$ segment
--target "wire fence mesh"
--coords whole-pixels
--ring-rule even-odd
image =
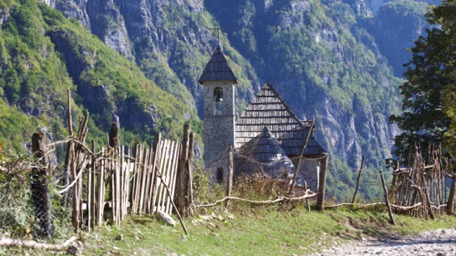
[[[58,175],[51,175],[48,177],[39,177],[31,170],[38,165],[30,155],[19,155],[8,152],[0,152],[0,237],[32,239],[44,238],[45,239],[66,239],[70,234],[71,206],[64,206],[62,195],[56,193],[56,183],[58,179]],[[54,171],[58,174],[58,168]]]
[[[141,214],[152,214],[158,211],[171,215],[174,193],[178,194],[180,189],[176,189],[178,164],[181,159],[181,142],[164,139],[156,139],[156,145],[150,147],[138,144],[135,149],[121,146],[107,149],[103,147],[96,153],[94,143],[91,150],[80,141],[73,138],[40,146],[33,139],[37,133],[32,138],[32,154],[19,155],[6,151],[0,152],[0,239],[9,238],[58,240],[78,232],[79,229],[90,229],[105,223],[119,225],[126,213]],[[69,152],[66,163],[49,163],[49,155],[55,152],[55,146],[67,146]],[[184,160],[191,162],[187,155]]]

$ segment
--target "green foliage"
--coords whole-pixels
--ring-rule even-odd
[[[28,117],[20,111],[13,107],[9,106],[0,98],[0,148],[4,147],[3,148],[16,151],[17,152],[24,152],[25,150],[23,144],[24,138],[31,138],[33,130],[34,124],[36,124],[36,120]]]
[[[425,21],[425,16],[427,4],[423,1],[409,0],[401,0],[397,1],[390,1],[381,6],[376,17],[371,19],[373,26],[368,26],[370,30],[375,37],[380,50],[384,56],[388,59],[388,63],[392,66],[394,72],[399,76],[405,71],[402,64],[410,59],[411,55],[406,49],[413,46],[413,42],[418,35],[424,33]]]
[[[194,199],[196,204],[204,204],[208,202],[212,202],[220,199],[225,196],[226,191],[223,186],[217,185],[214,186],[210,184],[210,178],[207,172],[202,169],[198,168],[198,169],[194,170],[193,182],[194,192]]]
[[[406,17],[412,17],[415,19],[419,19],[421,15],[425,15],[425,9],[426,3],[422,1],[408,0],[401,0],[397,1],[392,1],[388,2],[381,6],[379,12],[384,15],[390,18],[394,17],[394,18],[399,16]],[[391,23],[398,20],[390,20]]]
[[[351,168],[344,162],[336,157],[331,162],[330,171],[327,175],[327,186],[326,184],[327,194],[331,195],[330,201],[341,202],[351,202],[355,188],[359,170]],[[371,166],[364,166],[362,171],[358,193],[356,198],[356,202],[370,202],[383,201],[383,197],[384,193],[379,174],[379,169]],[[387,184],[390,184],[391,180],[391,172],[387,171],[383,171],[385,179]]]
[[[2,35],[1,44],[3,74],[0,77],[1,81],[0,86],[3,92],[0,101],[3,116],[10,121],[3,124],[0,130],[0,142],[14,145],[15,150],[24,151],[23,143],[29,140],[33,131],[39,127],[54,127],[61,122],[59,114],[65,106],[65,100],[66,88],[73,88],[72,82],[66,71],[65,66],[58,57],[50,40],[45,36],[46,26],[43,21],[40,11],[35,1],[24,1],[20,4],[16,2],[6,10],[10,11],[10,17],[3,25],[0,31]]]
[[[182,124],[186,119],[197,120],[196,111],[161,89],[148,79],[135,64],[122,57],[76,23],[67,20],[61,13],[35,1],[26,0],[22,1],[0,1],[0,6],[9,16],[0,29],[0,113],[2,120],[0,127],[0,143],[9,147],[13,146],[15,150],[23,150],[22,144],[30,138],[31,132],[39,127],[50,131],[55,139],[64,138],[66,134],[66,95],[69,88],[73,93],[73,121],[82,114],[83,109],[91,113],[91,121],[89,125],[89,139],[103,138],[107,131],[114,115],[120,116],[121,127],[125,127],[126,138],[151,142],[155,132],[164,132],[167,137],[176,138],[181,134]],[[133,132],[138,135],[131,136]]]
[[[450,119],[449,125],[448,129],[444,135],[448,140],[443,144],[454,154],[456,153],[456,147],[454,146],[456,141],[456,95],[456,65],[455,61],[456,55],[456,25],[454,22],[454,18],[456,14],[456,1],[452,0],[448,0],[440,7],[436,7],[434,10],[434,14],[429,20],[432,25],[441,25],[441,32],[433,32],[439,34],[440,40],[440,57],[442,58],[439,64],[441,68],[437,74],[441,77],[442,83],[445,88],[443,95],[443,108],[444,112]]]
[[[411,50],[413,56],[410,62],[406,64],[407,70],[403,75],[408,79],[400,88],[403,97],[402,104],[403,113],[398,116],[391,116],[390,121],[397,123],[403,131],[401,135],[396,137],[395,143],[397,149],[396,154],[402,154],[403,159],[407,159],[409,153],[414,153],[415,143],[420,143],[424,148],[430,143],[441,143],[446,135],[451,139],[447,146],[453,148],[451,140],[454,128],[453,124],[455,81],[455,65],[454,61],[456,49],[456,37],[454,19],[456,12],[456,1],[446,1],[443,5],[432,9],[427,15],[429,23],[435,27],[426,30],[426,36],[421,36],[415,41],[415,45]]]
[[[236,1],[225,10],[219,10],[217,1],[206,1],[205,6],[218,17],[228,32],[229,37],[238,50],[251,58],[258,75],[271,82],[285,98],[291,99],[288,103],[296,112],[305,116],[313,116],[315,107],[306,107],[316,105],[320,102],[306,98],[310,95],[326,94],[345,110],[350,112],[354,111],[352,99],[356,97],[369,104],[371,109],[375,112],[384,112],[390,110],[395,104],[395,98],[390,96],[396,94],[394,85],[400,82],[393,77],[387,65],[353,36],[350,30],[354,25],[356,18],[351,8],[347,5],[340,2],[331,2],[326,6],[314,0],[302,5],[303,10],[285,1],[274,3],[264,10],[248,1]],[[262,42],[254,48],[242,42],[251,41]],[[255,37],[255,40],[245,38],[244,34]],[[305,104],[301,104],[303,99],[308,99]]]
[[[153,81],[161,88],[169,92],[188,105],[197,107],[201,117],[202,113],[201,88],[197,81],[217,44],[215,31],[208,35],[204,31],[217,26],[217,22],[211,14],[204,10],[193,10],[191,5],[168,4],[162,6],[157,12],[161,21],[152,23],[150,29],[159,35],[161,39],[159,41],[151,39],[149,35],[133,35],[132,41],[136,61],[147,77]],[[237,89],[237,101],[240,107],[236,109],[241,112],[247,98],[251,98],[253,92],[252,88],[259,79],[247,60],[233,47],[225,34],[224,28],[220,37],[220,43],[238,80]]]

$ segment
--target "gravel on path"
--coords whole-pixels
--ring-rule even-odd
[[[340,256],[345,255],[386,255],[393,256],[397,255],[402,256],[409,256],[407,255],[420,256],[436,255],[443,256],[456,256],[456,228],[451,229],[443,229],[430,231],[426,231],[416,236],[393,239],[380,239],[360,241],[353,241],[341,246],[334,246],[313,255],[336,255]]]

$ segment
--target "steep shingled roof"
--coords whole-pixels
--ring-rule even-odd
[[[237,78],[235,77],[233,72],[229,66],[225,57],[220,47],[217,47],[212,55],[203,72],[198,82],[201,84],[208,81],[230,81],[237,84]]]
[[[240,117],[236,121],[236,140],[235,146],[238,150],[245,144],[256,138],[263,131],[264,127],[268,128],[288,156],[296,156],[300,155],[309,131],[310,127],[309,123],[304,121],[299,120],[269,83],[266,83],[258,93],[255,98]],[[317,142],[312,135],[309,140],[306,148],[304,154],[308,156],[318,156],[326,153],[324,149]]]
[[[240,152],[241,156],[236,157],[237,172],[240,172],[248,170],[258,170],[269,175],[274,178],[290,178],[292,173],[295,171],[295,167],[293,163],[281,147],[276,139],[267,127],[264,127],[262,132],[257,136],[241,147]]]
[[[240,153],[248,156],[253,158],[257,161],[264,163],[268,163],[276,161],[282,161],[289,162],[293,166],[289,158],[288,158],[276,139],[266,126],[264,127],[262,132],[256,137],[241,147]]]

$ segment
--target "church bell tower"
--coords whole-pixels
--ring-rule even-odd
[[[227,177],[228,151],[230,146],[234,148],[235,138],[235,85],[237,80],[228,64],[224,55],[218,46],[213,53],[198,82],[203,86],[204,102],[203,116],[204,128],[204,150],[205,168],[211,172],[211,181],[215,183],[224,183]]]

